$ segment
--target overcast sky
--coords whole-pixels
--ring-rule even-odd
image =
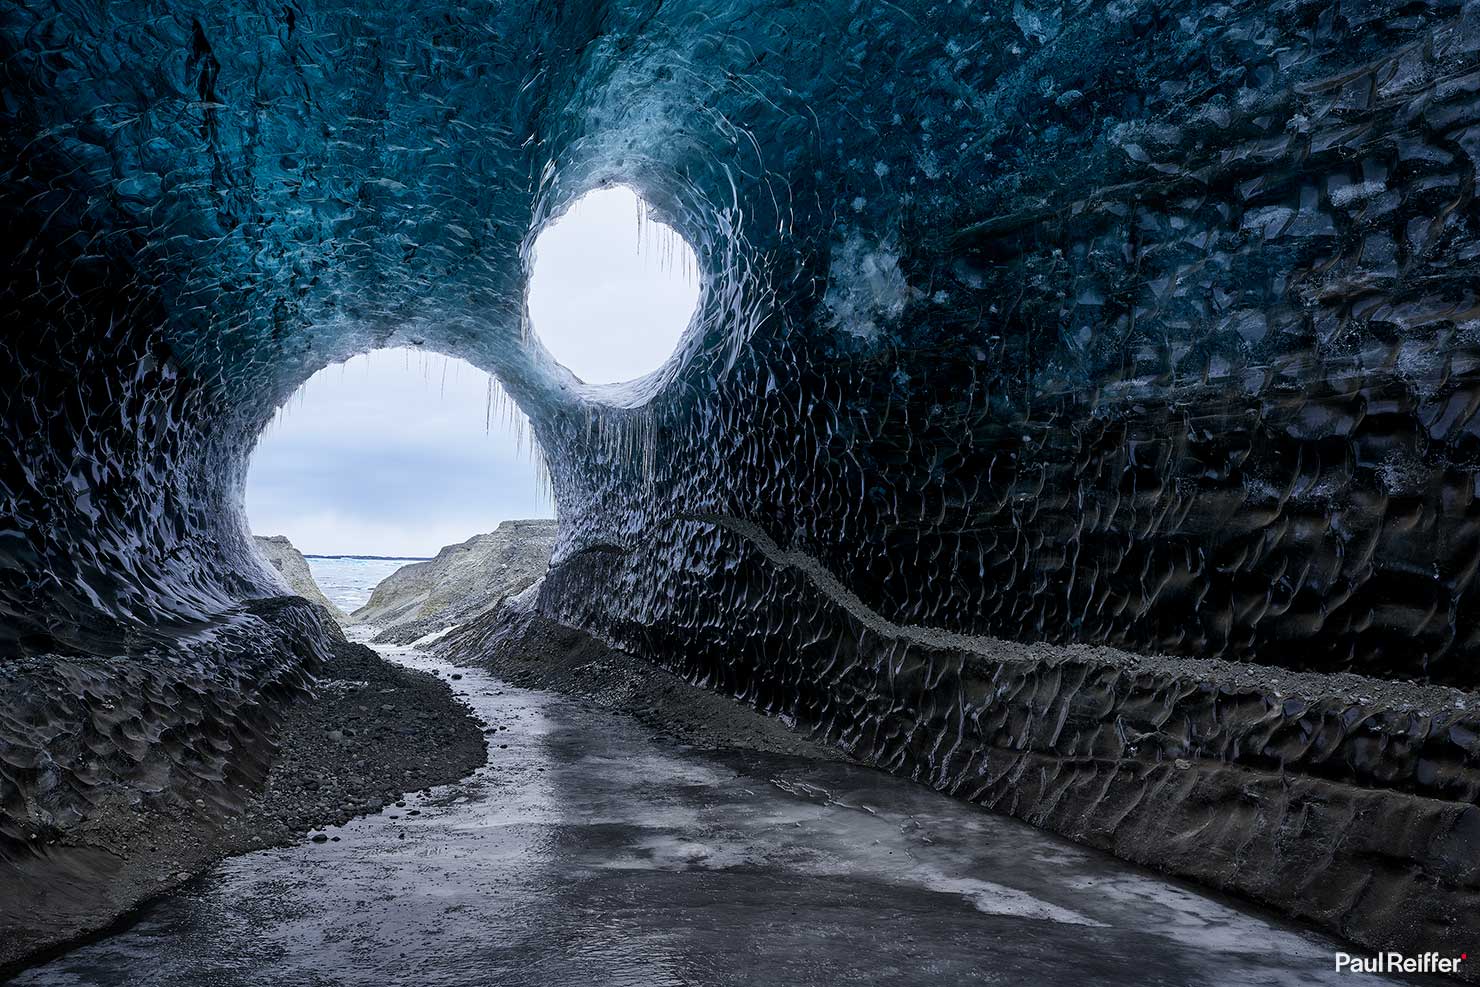
[[[461,361],[413,350],[379,350],[320,371],[286,407],[259,442],[248,478],[246,508],[253,532],[262,535],[285,534],[305,554],[434,555],[439,548],[491,530],[503,519],[553,516],[553,506],[541,501],[532,458],[517,451],[515,435],[495,411],[492,429],[484,432],[488,375]],[[692,312],[698,284],[677,256],[667,265],[653,235],[639,257],[635,197],[625,189],[592,194],[540,237],[530,305],[534,327],[555,356],[590,383],[629,380],[656,368],[668,357]]]
[[[639,232],[637,197],[625,187],[596,191],[580,199],[559,221],[546,228],[537,239],[529,302],[532,326],[553,356],[589,384],[634,380],[659,367],[673,351],[691,317],[699,290],[691,248],[667,227],[646,221]]]
[[[259,442],[248,478],[246,508],[254,534],[285,534],[305,554],[433,555],[441,547],[493,529],[502,519],[552,516],[552,509],[538,499],[535,466],[516,450],[515,433],[495,415],[492,427],[485,433],[487,375],[464,362],[420,351],[393,349],[366,354],[319,372],[287,406]]]

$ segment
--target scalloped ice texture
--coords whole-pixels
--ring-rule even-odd
[[[0,646],[14,696],[77,687],[69,662],[92,662],[110,682],[137,661],[166,688],[199,691],[221,738],[230,738],[266,683],[291,678],[304,649],[280,616],[252,662],[218,641],[185,652],[173,641],[191,627],[240,627],[239,602],[274,592],[244,533],[239,494],[253,440],[281,401],[318,368],[378,345],[423,345],[492,371],[528,416],[550,464],[563,530],[543,609],[809,723],[900,770],[915,771],[925,749],[965,743],[938,782],[986,771],[1000,806],[1169,869],[1236,887],[1373,943],[1452,943],[1475,931],[1474,800],[1480,733],[1467,692],[1405,691],[1404,680],[1474,689],[1480,676],[1480,302],[1479,298],[1480,4],[1473,0],[1052,5],[904,5],[668,3],[77,5],[19,2],[1,13],[0,211],[16,248],[0,299]],[[524,328],[529,246],[543,225],[586,190],[628,183],[694,247],[703,275],[699,309],[673,360],[648,378],[614,389],[581,385]],[[1110,695],[1073,713],[1091,747],[1062,750],[1019,723],[961,735],[944,709],[1027,716],[1084,687],[971,650],[990,639],[1103,645],[1175,656],[1128,716]],[[88,811],[86,763],[56,761],[25,717],[0,719],[3,850]],[[1400,849],[1346,867],[1337,903],[1278,878],[1328,860],[1332,829],[1300,823],[1339,800],[1372,802],[1362,847]],[[174,704],[153,703],[94,743],[123,789],[151,777],[147,723],[172,721]],[[1252,727],[1207,736],[1221,705],[1181,712],[1184,694],[1219,693],[1213,659],[1243,662]],[[1229,869],[1213,874],[1188,855],[1134,836],[1131,804],[1181,820]],[[1258,855],[1232,852],[1270,821],[1255,790],[1289,776],[1308,786]],[[1197,798],[1156,780],[1174,751],[1222,780]],[[1307,688],[1320,713],[1285,710],[1285,671],[1312,672]],[[897,636],[940,635],[943,659],[915,663]],[[1005,750],[1045,759],[1035,777],[996,769]],[[837,615],[840,599],[885,630],[863,634]],[[1120,771],[1138,777],[1135,798],[1109,797]]]

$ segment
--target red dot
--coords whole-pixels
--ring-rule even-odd
[[[1463,953],[1462,953],[1460,958],[1463,962],[1463,960],[1467,960],[1467,954]]]

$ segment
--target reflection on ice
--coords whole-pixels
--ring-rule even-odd
[[[453,685],[499,735],[486,766],[469,779],[334,831],[339,841],[264,852],[227,861],[197,885],[148,909],[133,927],[22,975],[21,985],[158,983],[162,985],[399,984],[591,985],[994,982],[1047,984],[1160,985],[1211,984],[1280,985],[1336,984],[1332,941],[1282,925],[870,768],[744,751],[702,752],[675,745],[628,719],[464,670]],[[417,667],[453,669],[412,649],[390,655]]]

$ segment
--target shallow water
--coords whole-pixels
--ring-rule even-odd
[[[146,907],[131,926],[17,977],[22,985],[540,985],[920,984],[1291,985],[1351,983],[1333,972],[1334,943],[1142,872],[1114,860],[872,769],[750,752],[702,753],[663,739],[635,721],[448,665],[409,649],[383,648],[395,661],[464,677],[451,683],[492,728],[490,762],[468,779],[328,832],[336,841],[259,852],[225,861],[195,883]]]
[[[333,557],[305,556],[314,580],[328,599],[346,613],[351,613],[367,603],[376,585],[402,567],[425,559],[364,559]]]

